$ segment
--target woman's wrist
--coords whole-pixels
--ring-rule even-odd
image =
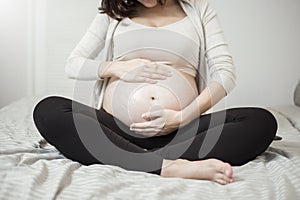
[[[177,114],[176,118],[177,120],[177,124],[180,126],[184,126],[188,124],[190,122],[184,111],[185,110],[180,110],[182,111],[178,111]]]
[[[121,61],[106,61],[101,63],[98,69],[98,74],[99,78],[101,78],[112,77],[116,75],[115,72],[116,72],[116,68],[115,66]]]
[[[182,110],[178,112],[178,117],[180,121],[180,126],[184,126],[188,124],[193,121],[193,120],[201,115],[201,114],[197,108],[192,109],[193,107],[193,105],[190,105],[188,106]]]

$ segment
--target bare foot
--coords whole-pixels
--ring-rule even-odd
[[[195,161],[190,161],[183,159],[179,159],[175,160],[164,160],[161,172],[161,176],[166,177],[177,177],[194,179],[209,180],[214,181],[224,185],[233,182],[233,171],[231,165],[216,159],[211,159]]]

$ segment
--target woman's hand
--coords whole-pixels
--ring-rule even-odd
[[[167,135],[169,133],[175,130],[180,126],[181,122],[181,112],[168,109],[160,109],[162,110],[158,110],[150,112],[145,113],[141,116],[145,119],[149,121],[145,122],[137,123],[130,124],[130,130],[134,131],[135,133],[150,137],[157,136]]]
[[[114,63],[109,67],[108,66],[107,70],[110,70],[113,75],[126,82],[136,82],[153,83],[151,84],[157,83],[157,80],[163,80],[167,78],[168,77],[172,76],[171,72],[167,67],[163,65],[158,62],[153,62],[149,60],[145,59],[137,58],[138,59],[134,59],[126,61],[118,61]]]

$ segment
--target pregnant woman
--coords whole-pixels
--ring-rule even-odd
[[[177,177],[210,180],[223,184],[231,183],[234,179],[232,165],[239,166],[252,160],[265,151],[273,140],[277,130],[277,123],[273,115],[265,109],[256,107],[248,107],[232,108],[206,114],[205,112],[231,92],[235,85],[235,68],[216,15],[206,0],[102,0],[100,12],[92,23],[87,32],[68,58],[66,65],[66,72],[70,78],[81,80],[99,80],[103,92],[95,108],[64,97],[52,96],[42,99],[35,107],[33,115],[35,124],[43,137],[66,157],[86,165],[95,164],[114,164],[132,170],[154,173],[166,177]],[[128,159],[112,153],[114,149],[101,143],[106,138],[123,150],[142,156],[153,152],[152,158],[143,162],[130,158],[130,167],[124,167],[123,162]],[[101,160],[90,151],[92,146],[108,158]],[[106,56],[110,50],[112,53],[111,58],[104,60],[95,59],[102,51]],[[145,165],[157,164],[158,169],[147,170]],[[103,131],[105,138],[99,139],[99,126]],[[83,141],[80,134],[89,139],[89,142]],[[82,124],[79,129],[76,123]]]

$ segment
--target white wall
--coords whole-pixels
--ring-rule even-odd
[[[0,58],[0,107],[20,98],[30,92],[27,87],[28,83],[27,76],[27,68],[29,60],[28,58],[31,46],[29,37],[30,33],[30,26],[28,18],[29,14],[30,6],[29,0],[0,0],[0,45],[1,49]]]
[[[46,13],[45,18],[46,22],[45,33],[45,38],[46,42],[44,51],[45,55],[45,68],[43,78],[38,81],[42,85],[37,92],[40,93],[44,91],[48,94],[57,94],[80,100],[79,97],[73,97],[73,89],[75,81],[67,78],[64,69],[65,62],[70,53],[75,47],[86,31],[88,27],[98,12],[97,8],[99,4],[99,0],[91,0],[87,1],[79,0],[48,0],[46,2],[45,11]],[[92,86],[96,82],[92,81],[81,81],[82,83],[86,83],[86,90],[92,90]],[[83,102],[88,103],[88,100]]]
[[[228,0],[224,1],[218,0],[210,0],[211,4],[217,12],[231,49],[237,69],[237,86],[230,95],[227,100],[227,105],[265,105],[288,104],[293,103],[293,93],[297,83],[300,78],[300,65],[299,61],[300,51],[300,25],[299,21],[300,17],[300,0],[246,0],[242,1],[238,0]]]
[[[23,96],[43,94],[59,94],[72,97],[73,80],[68,80],[64,73],[64,64],[68,55],[83,35],[97,12],[98,0],[92,0],[88,1],[80,0],[0,0],[0,20],[1,24],[0,41],[2,49],[0,56],[0,89],[1,93],[0,108]],[[238,81],[237,86],[230,95],[216,106],[217,107],[225,102],[228,106],[240,106],[255,105],[260,106],[292,103],[293,90],[300,76],[300,68],[298,64],[300,35],[300,29],[298,21],[300,17],[300,0],[279,0],[275,1],[269,0],[246,0],[242,1],[236,0],[210,0],[211,4],[216,10],[218,14],[236,64]],[[93,82],[87,82],[88,88],[92,86]]]

